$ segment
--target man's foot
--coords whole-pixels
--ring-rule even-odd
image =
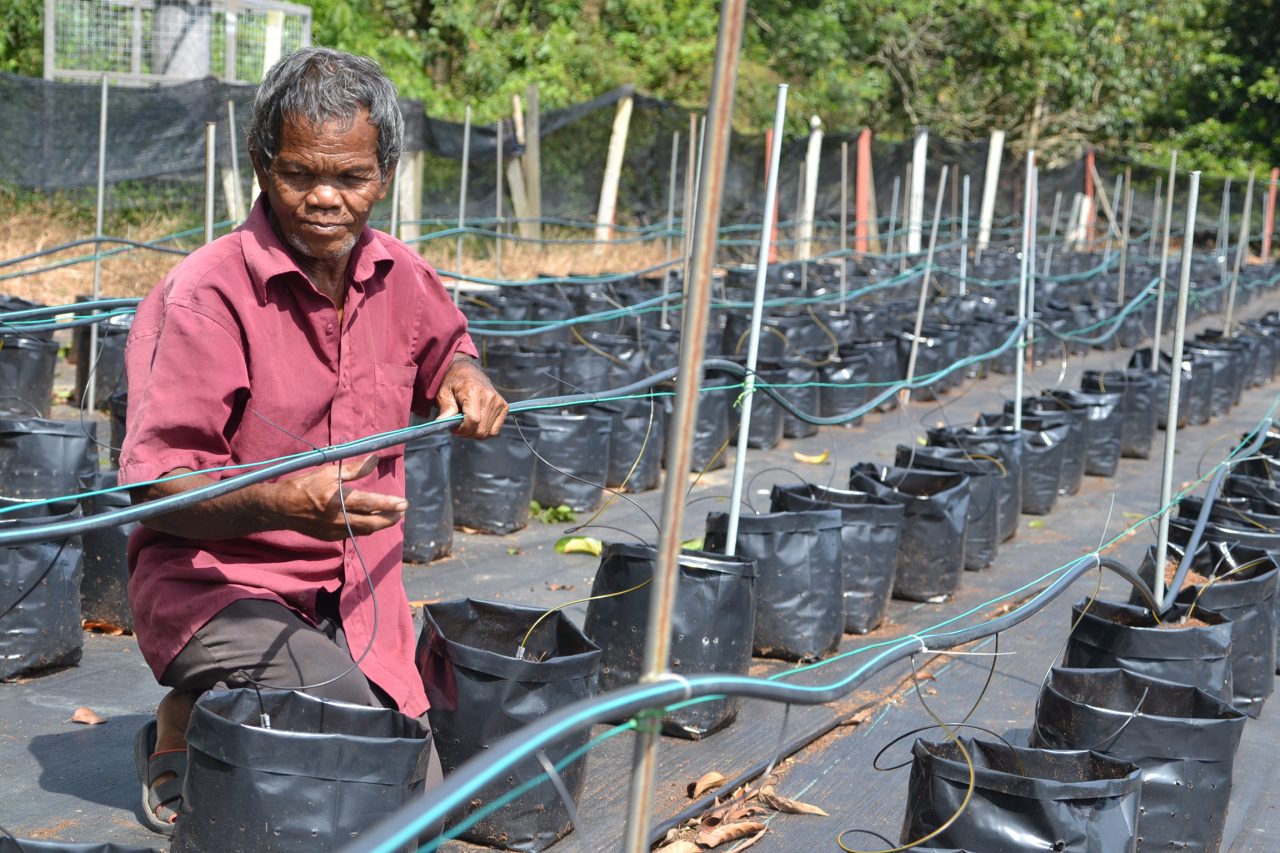
[[[180,810],[182,785],[187,763],[186,748],[156,751],[156,723],[150,720],[136,734],[134,743],[135,761],[141,787],[141,800],[143,823],[152,831],[171,837]]]

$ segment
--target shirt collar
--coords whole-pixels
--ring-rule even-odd
[[[260,302],[265,304],[267,283],[278,277],[296,275],[305,279],[305,275],[279,237],[270,220],[267,195],[261,192],[247,220],[237,230],[241,235],[241,243],[247,269],[255,292]],[[381,235],[366,225],[352,250],[348,269],[351,282],[361,290],[376,276],[387,274],[394,262],[393,257],[387,249]]]

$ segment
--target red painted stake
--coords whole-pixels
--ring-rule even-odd
[[[775,201],[769,240],[768,263],[772,264],[777,262],[777,201],[775,197]],[[765,185],[767,186],[770,179],[769,171],[772,161],[773,131],[771,127],[765,131],[765,171]]]
[[[859,253],[867,253],[870,248],[869,242],[871,222],[871,188],[872,172],[871,149],[871,129],[865,128],[860,132],[857,142],[857,152],[855,182],[855,251]]]
[[[1085,179],[1084,194],[1088,204],[1089,214],[1087,222],[1083,223],[1084,229],[1084,241],[1088,247],[1092,245],[1094,238],[1094,225],[1097,215],[1093,178],[1093,174],[1096,168],[1094,151],[1091,147],[1086,153],[1085,166]]]

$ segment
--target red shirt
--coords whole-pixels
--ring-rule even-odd
[[[311,285],[273,230],[261,196],[245,225],[186,257],[139,305],[125,351],[130,398],[118,480],[124,485],[153,480],[180,466],[196,470],[263,461],[407,426],[411,410],[426,415],[455,353],[476,354],[462,315],[453,305],[434,271],[406,244],[366,227],[350,254],[342,327],[334,304]],[[226,605],[244,598],[278,601],[313,621],[317,591],[341,589],[340,612],[349,647],[357,657],[368,643],[375,615],[368,585],[351,541],[329,542],[286,530],[218,540],[187,539],[138,527],[129,539],[130,598],[140,650],[158,678],[197,630]],[[376,592],[378,626],[374,645],[360,669],[398,703],[402,712],[417,717],[429,706],[413,661],[415,635],[401,576],[403,531],[399,524],[357,540]],[[350,485],[358,489],[404,496],[403,446],[384,451],[375,473]],[[238,470],[204,472],[216,480],[242,473]]]

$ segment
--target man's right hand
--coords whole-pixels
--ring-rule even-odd
[[[383,494],[344,488],[341,484],[366,477],[376,469],[379,457],[374,454],[362,459],[347,459],[336,465],[326,465],[295,478],[277,483],[281,504],[277,511],[281,514],[282,526],[324,540],[338,540],[346,538],[352,533],[362,535],[386,528],[399,521],[409,506],[405,499]]]
[[[351,533],[362,536],[398,523],[409,505],[400,497],[346,488],[343,484],[369,476],[378,465],[377,454],[359,460],[346,460],[338,464],[327,464],[287,480],[253,485],[145,520],[143,525],[154,530],[192,539],[226,539],[272,530],[293,530],[319,539],[333,541],[344,539]],[[192,475],[133,489],[133,503],[140,503],[181,493],[216,482],[205,475]],[[191,474],[190,469],[181,468],[168,472],[166,476]]]

